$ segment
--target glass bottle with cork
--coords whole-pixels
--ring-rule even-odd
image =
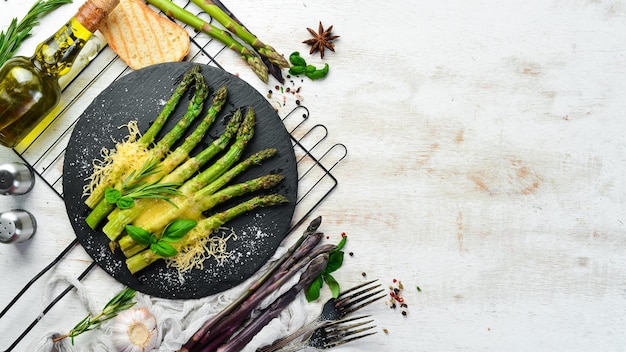
[[[10,59],[0,68],[0,145],[11,148],[15,147],[59,102],[61,94],[61,89],[58,82],[58,78],[68,73],[88,39],[92,36],[106,17],[118,4],[120,0],[87,0],[67,23],[48,39],[37,45],[34,55],[30,57],[17,56]]]

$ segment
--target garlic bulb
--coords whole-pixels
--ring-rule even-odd
[[[157,340],[156,319],[147,308],[142,307],[138,308],[131,308],[123,312],[116,316],[112,330],[112,341],[117,351],[122,352],[143,352],[152,351],[156,344]]]

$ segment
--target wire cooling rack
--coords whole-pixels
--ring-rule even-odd
[[[45,183],[62,199],[63,165],[65,150],[74,127],[81,113],[102,90],[111,83],[132,71],[110,48],[105,47],[96,54],[85,68],[63,88],[63,98],[59,105],[48,118],[49,124],[34,138],[25,145],[18,146],[13,150],[23,161],[31,166],[39,177]],[[281,118],[290,135],[296,157],[298,173],[298,198],[289,233],[296,229],[309,218],[313,212],[332,192],[339,185],[337,180],[331,172],[347,155],[347,148],[342,144],[328,141],[329,132],[324,125],[311,123],[309,110],[305,106],[297,105]],[[181,24],[190,33],[191,45],[186,61],[204,64],[224,69],[217,60],[227,49],[224,45],[205,34]],[[64,257],[79,243],[75,238],[60,252],[56,258],[30,280],[0,313],[1,319],[32,285],[48,271],[62,261]],[[6,351],[12,351],[33,328],[41,318],[73,289],[73,285],[68,285],[43,310],[13,343]],[[203,18],[208,22],[212,22],[211,18],[205,14],[196,10],[188,1],[175,1],[174,2]],[[97,265],[92,261],[83,272],[75,278],[80,282]]]

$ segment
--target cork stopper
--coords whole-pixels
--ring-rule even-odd
[[[118,4],[120,0],[88,0],[80,7],[75,17],[83,26],[91,32],[95,32],[106,18]]]

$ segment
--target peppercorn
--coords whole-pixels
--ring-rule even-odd
[[[406,311],[402,311],[402,315],[405,316],[407,315],[407,312]]]
[[[362,272],[362,276],[365,277],[366,275],[366,273],[364,272]]]
[[[353,252],[349,252],[349,256],[354,256],[354,253]]]

